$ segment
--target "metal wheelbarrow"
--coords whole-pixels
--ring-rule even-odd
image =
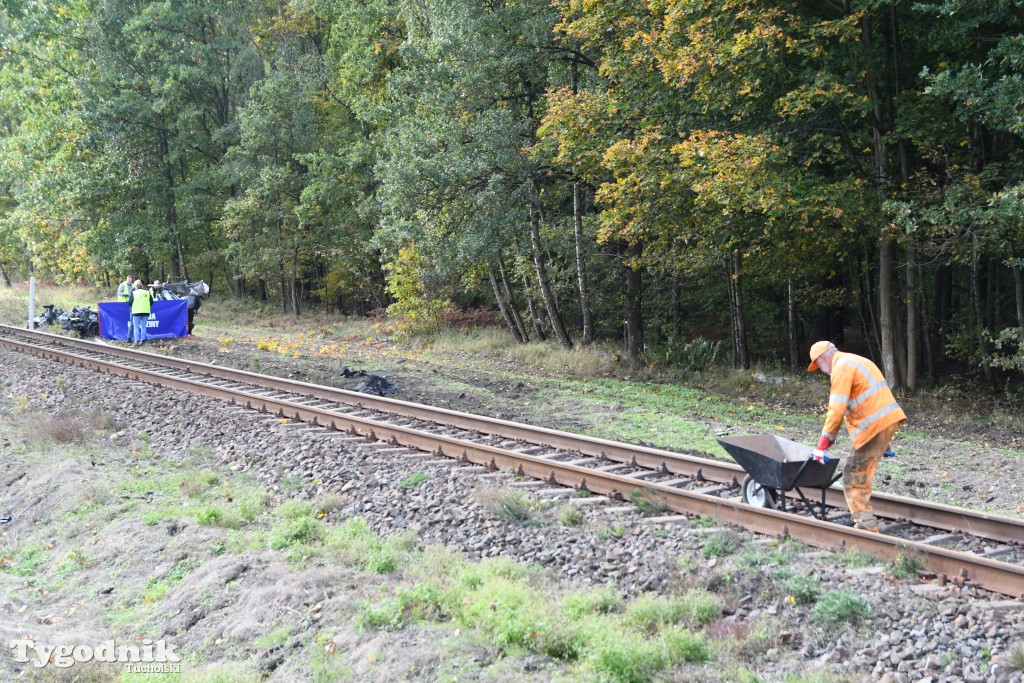
[[[752,505],[787,511],[786,493],[795,491],[800,498],[793,503],[800,502],[811,515],[822,520],[826,519],[825,497],[827,489],[842,477],[835,474],[840,459],[831,458],[822,464],[812,459],[813,451],[811,447],[774,435],[753,436],[722,438],[716,440],[747,473],[742,484],[742,498],[744,502]],[[802,489],[821,489],[821,504],[810,501]]]

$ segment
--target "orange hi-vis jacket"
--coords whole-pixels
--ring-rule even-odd
[[[879,368],[869,359],[850,353],[836,352],[832,361],[829,406],[822,434],[834,442],[841,423],[845,420],[854,448],[861,448],[883,429],[905,422],[906,416],[896,400]]]

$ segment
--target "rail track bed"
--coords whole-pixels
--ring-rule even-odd
[[[937,583],[968,584],[1006,595],[1024,598],[1024,520],[878,493],[872,498],[877,514],[885,520],[878,535],[841,525],[849,516],[843,508],[840,488],[827,491],[828,520],[747,505],[740,501],[739,483],[744,471],[736,465],[693,453],[680,453],[573,434],[175,358],[104,343],[0,326],[0,344],[19,351],[131,379],[213,397],[247,409],[391,444],[399,454],[411,449],[424,453],[428,461],[449,458],[480,474],[506,479],[541,496],[562,497],[585,491],[587,504],[624,500],[654,515],[651,522],[670,524],[696,516],[709,517],[759,533],[794,538],[821,548],[854,547],[889,561],[910,554]]]

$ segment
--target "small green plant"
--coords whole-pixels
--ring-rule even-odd
[[[805,575],[798,575],[787,578],[781,582],[781,588],[784,593],[791,598],[795,604],[809,604],[814,602],[817,598],[819,591],[819,582],[813,577]]]
[[[63,392],[66,388],[66,384],[67,386],[66,380],[62,377],[57,379],[57,389]]]
[[[65,558],[57,568],[58,573],[62,575],[68,575],[76,571],[92,568],[92,562],[81,550],[74,548],[68,552]]]
[[[848,549],[838,553],[837,558],[845,566],[849,568],[862,568],[877,564],[877,560],[869,554],[857,549]]]
[[[242,521],[235,511],[213,506],[207,506],[199,511],[196,516],[200,525],[209,526],[218,526],[224,528],[236,528],[240,526]]]
[[[623,619],[625,624],[641,632],[653,633],[666,626],[677,624],[689,626],[709,623],[721,614],[722,604],[715,596],[705,591],[693,590],[681,595],[663,596],[649,594],[643,594],[636,598],[626,607]]]
[[[560,523],[565,526],[572,527],[578,526],[582,523],[583,517],[583,513],[577,508],[569,503],[559,508],[557,516]]]
[[[679,367],[688,371],[702,371],[711,367],[717,359],[720,350],[721,342],[711,342],[702,337],[684,343],[676,337],[672,337],[667,341],[664,352],[664,360],[669,366]]]
[[[1003,657],[1004,665],[1009,672],[1024,672],[1024,645],[1020,644],[1015,644]]]
[[[254,370],[257,372],[259,372],[261,368],[261,362],[259,358],[254,358],[252,362]]]
[[[624,524],[619,522],[611,526],[599,529],[596,534],[598,539],[603,541],[612,538],[620,539],[624,537],[626,532],[626,528]]]
[[[272,650],[285,644],[296,628],[292,625],[288,625],[277,629],[269,634],[254,640],[252,645],[261,650]]]
[[[909,551],[900,553],[894,565],[893,572],[893,576],[898,579],[907,579],[916,577],[922,568],[922,564],[915,553]]]
[[[477,493],[477,500],[494,516],[500,519],[526,524],[534,521],[534,511],[537,507],[535,503],[518,491],[504,490],[485,490]]]
[[[284,549],[296,544],[314,542],[322,540],[326,534],[326,529],[322,523],[309,517],[302,517],[298,518],[290,518],[275,528],[270,540],[270,547],[276,549]]]
[[[589,614],[604,614],[616,612],[622,608],[623,600],[617,588],[612,584],[607,584],[601,588],[596,590],[576,591],[565,594],[562,598],[563,612],[573,620]]]
[[[732,554],[740,547],[740,540],[738,536],[731,532],[725,532],[710,537],[704,545],[702,553],[705,558],[722,557]]]
[[[144,430],[143,430],[138,433],[138,439],[147,444],[151,441],[152,438],[150,434]]]
[[[411,489],[431,478],[428,474],[420,472],[414,472],[406,475],[399,483],[402,488]]]
[[[386,630],[398,630],[410,623],[434,620],[446,617],[448,613],[444,599],[443,591],[431,583],[418,583],[399,587],[392,595],[375,596],[363,602],[356,620],[357,626],[361,629],[376,628]]]
[[[655,493],[651,488],[644,490],[635,490],[631,491],[628,497],[630,502],[638,508],[644,515],[663,513],[669,509],[667,504],[664,500],[658,499]]]
[[[711,517],[697,517],[691,522],[694,527],[703,528],[713,528],[717,526],[717,523],[715,519]]]
[[[814,619],[829,628],[833,628],[845,623],[858,624],[872,614],[874,610],[872,603],[864,597],[850,591],[842,590],[832,590],[823,594],[818,600],[813,609],[812,614]]]
[[[0,570],[8,571],[18,577],[29,577],[34,575],[45,562],[47,551],[41,543],[23,547],[8,555],[0,555]]]

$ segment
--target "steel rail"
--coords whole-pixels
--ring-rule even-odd
[[[0,333],[32,339],[44,338],[54,344],[136,360],[140,359],[182,371],[279,390],[412,418],[437,422],[458,428],[520,440],[574,453],[593,456],[717,483],[738,485],[747,473],[735,463],[714,460],[690,454],[619,442],[399,400],[254,373],[247,371],[123,348],[36,331],[0,325]],[[875,491],[872,495],[873,512],[879,517],[894,520],[910,520],[917,524],[953,532],[959,532],[1012,544],[1021,543],[1024,538],[1024,521],[999,515]],[[833,486],[826,492],[825,503],[834,508],[847,508],[841,486]]]
[[[361,435],[373,440],[385,440],[394,444],[435,453],[495,469],[512,469],[518,474],[619,499],[628,499],[638,496],[663,503],[670,510],[688,515],[708,516],[758,533],[792,537],[815,547],[834,548],[849,543],[883,559],[894,561],[902,554],[913,553],[924,567],[944,577],[973,584],[991,591],[1024,599],[1024,567],[973,555],[840,526],[815,519],[752,506],[664,485],[591,469],[401,426],[378,422],[340,412],[226,388],[66,352],[60,352],[21,342],[6,340],[7,344],[26,352],[138,381],[144,381],[212,397],[263,412]]]

